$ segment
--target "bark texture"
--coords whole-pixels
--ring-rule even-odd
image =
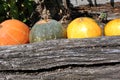
[[[6,46],[0,47],[0,80],[119,80],[120,78],[120,37],[98,37],[100,38],[82,39],[64,39],[52,40],[41,42],[28,44],[22,45],[10,46]]]

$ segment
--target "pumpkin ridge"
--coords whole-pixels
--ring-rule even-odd
[[[18,44],[20,44],[20,42],[10,35],[9,32],[6,32],[9,37],[11,37],[12,40],[16,40],[14,41]]]
[[[20,44],[20,42],[15,39],[10,35],[9,34],[6,30],[4,31],[9,37],[13,38],[11,39],[16,41],[15,42]],[[8,42],[8,38],[7,41],[6,42]],[[6,44],[7,43],[5,43],[5,44]]]
[[[14,27],[15,28],[11,27],[11,29],[19,31],[23,33],[24,34],[25,34],[27,33],[19,29]],[[27,28],[24,28],[24,30],[27,30]],[[23,27],[22,26],[22,28],[23,28]]]
[[[5,44],[0,42],[0,45],[4,45]],[[4,37],[0,35],[0,38],[1,36],[3,40]],[[4,32],[6,33],[8,31],[5,30]],[[7,41],[5,42],[8,42],[8,38]],[[1,41],[1,37],[0,39]]]
[[[12,30],[15,31],[16,31],[24,35],[25,36],[28,36],[30,34],[25,34],[28,32],[25,32],[19,29],[15,28],[11,28],[11,32]],[[27,41],[25,41],[26,39],[25,38],[27,37],[23,37],[23,40],[21,41],[17,41],[17,43],[20,43],[18,44],[25,42]],[[8,36],[11,36],[12,40],[14,38],[10,35]],[[9,34],[9,32],[6,33]],[[15,38],[14,40],[16,41]],[[26,28],[26,30],[27,30],[27,29]]]

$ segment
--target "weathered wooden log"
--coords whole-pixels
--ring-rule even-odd
[[[98,37],[100,38],[82,39],[65,39],[51,40],[40,42],[28,44],[12,46],[6,46],[0,47],[0,80],[102,80],[119,80],[120,78],[120,37]]]
[[[116,65],[114,66],[110,66],[94,67],[82,67],[74,68],[70,69],[70,68],[65,69],[61,69],[54,71],[45,72],[41,73],[40,72],[28,73],[23,72],[19,73],[18,72],[14,73],[13,72],[9,73],[0,73],[0,80],[119,80],[120,78],[120,67],[119,67],[120,65]]]
[[[88,65],[108,63],[114,62],[119,62],[119,56],[120,54],[112,54],[115,53],[119,53],[120,51],[119,49],[120,41],[119,37],[101,37],[103,38],[87,39],[75,39],[67,40],[69,39],[53,40],[38,43],[34,43],[30,44],[16,46],[0,47],[0,70],[34,70],[43,69],[47,69],[58,66],[66,65],[70,64],[70,65],[74,64],[81,65]],[[92,62],[93,61],[95,62]]]

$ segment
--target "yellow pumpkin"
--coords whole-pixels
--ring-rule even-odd
[[[102,30],[100,26],[96,23],[94,19],[87,17],[80,17],[78,18],[77,18],[70,22],[70,23],[67,28],[67,37],[70,38],[88,38],[97,37],[102,35]]]
[[[116,36],[120,35],[120,19],[114,19],[110,21],[105,25],[104,30],[105,37],[106,36]]]

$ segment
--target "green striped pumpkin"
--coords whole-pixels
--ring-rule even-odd
[[[66,30],[62,25],[61,23],[55,20],[51,19],[47,21],[43,20],[38,21],[37,23],[33,25],[32,30],[31,28],[29,39],[30,43],[43,41],[48,40],[55,39],[66,38]]]

